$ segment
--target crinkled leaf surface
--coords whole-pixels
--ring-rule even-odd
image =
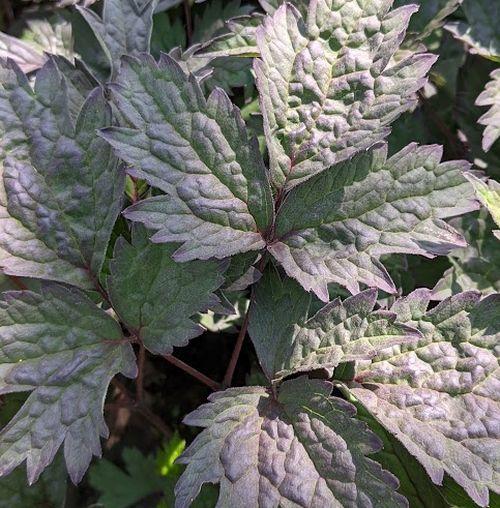
[[[0,144],[3,163],[3,176],[0,192],[0,263],[5,273],[61,281],[85,288],[92,288],[100,271],[111,231],[121,207],[124,177],[108,144],[96,135],[96,130],[111,123],[111,111],[104,98],[102,91],[97,89],[89,95],[74,124],[71,116],[78,93],[58,67],[56,60],[52,59],[38,72],[34,90],[30,86],[26,78],[12,61],[3,62],[0,69],[0,122],[3,134]]]
[[[478,97],[475,104],[479,106],[489,106],[489,110],[479,118],[478,123],[486,126],[483,134],[482,145],[483,150],[486,152],[490,149],[493,144],[500,136],[500,69],[496,69],[490,75],[492,80],[487,83],[485,89]]]
[[[104,399],[110,380],[119,372],[133,378],[136,373],[134,355],[130,344],[123,342],[120,325],[78,290],[53,283],[45,283],[39,292],[27,291],[3,293],[0,303],[0,394],[23,391],[31,392],[26,402],[15,416],[0,432],[0,474],[4,475],[26,460],[29,483],[35,482],[47,465],[51,463],[59,447],[64,443],[64,453],[68,472],[75,483],[80,481],[94,455],[101,455],[99,436],[107,436],[107,428],[102,414]]]
[[[397,477],[400,483],[398,491],[407,498],[412,508],[451,508],[445,500],[441,491],[431,480],[423,468],[418,462],[392,434],[385,430],[365,408],[352,397],[350,397],[357,410],[357,418],[367,423],[369,427],[383,441],[383,448],[371,457],[381,464],[383,468],[389,471]],[[451,505],[455,508],[465,508],[460,505]]]
[[[323,368],[332,369],[342,362],[374,357],[378,350],[413,339],[419,335],[416,330],[395,322],[396,315],[387,311],[374,311],[378,291],[370,289],[342,301],[337,298],[315,313],[310,312],[310,296],[294,280],[287,278],[283,280],[274,272],[268,271],[260,281],[256,290],[255,300],[250,315],[249,332],[264,371],[269,379],[276,380],[298,372],[310,371]]]
[[[485,181],[482,180],[473,174],[468,174],[467,178],[471,183],[478,198],[484,207],[488,210],[496,225],[500,228],[500,183],[492,179]],[[496,237],[500,239],[500,230],[496,230],[494,233]]]
[[[130,173],[165,191],[167,195],[147,199],[129,208],[126,212],[127,217],[158,231],[151,239],[155,242],[184,242],[174,255],[175,260],[185,261],[193,259],[223,258],[241,252],[262,248],[264,244],[261,234],[271,222],[273,212],[270,189],[265,169],[256,141],[249,139],[239,112],[222,90],[216,88],[206,101],[195,78],[185,74],[174,60],[164,54],[158,64],[145,54],[140,59],[130,58],[124,59],[117,84],[112,87],[114,102],[134,128],[111,128],[103,131],[103,135],[116,149],[118,155],[134,166]]]
[[[148,240],[145,228],[139,225],[132,230],[131,245],[123,237],[119,238],[115,246],[115,254],[110,267],[111,275],[108,281],[109,292],[114,309],[126,325],[132,329],[150,351],[161,354],[170,354],[174,346],[182,346],[187,344],[188,340],[202,333],[204,329],[190,319],[195,313],[204,311],[213,303],[219,301],[213,292],[223,284],[223,266],[218,261],[200,261],[196,260],[181,264],[173,261],[172,255],[177,246],[173,244],[154,244]]]
[[[473,1],[465,0],[462,5],[462,9],[465,15],[467,22],[458,21],[450,22],[445,26],[455,37],[464,42],[470,47],[470,52],[489,58],[496,59],[500,59],[500,33],[498,29],[498,24],[500,21],[500,3],[487,0],[475,0]]]
[[[460,218],[456,218],[449,223],[463,234],[468,244],[465,248],[453,250],[449,256],[452,267],[445,272],[433,289],[432,299],[441,300],[455,294],[469,290],[478,290],[485,296],[493,293],[500,292],[500,250],[498,240],[494,236],[492,231],[495,225],[492,219],[488,216],[487,212],[482,210],[479,214],[468,214]]]
[[[480,293],[466,292],[447,299],[431,310],[426,312],[429,301],[429,291],[421,289],[396,302],[392,309],[401,321],[414,326],[422,332],[423,337],[413,343],[386,349],[370,362],[360,363],[355,379],[365,385],[361,388],[354,385],[352,392],[386,429],[393,433],[422,464],[433,481],[440,485],[445,472],[461,485],[476,503],[482,506],[488,505],[488,487],[498,493],[500,484],[499,440],[500,436],[500,371],[498,363],[500,332],[500,294],[491,295],[480,301]]]
[[[137,0],[104,0],[102,20],[94,11],[85,7],[78,7],[79,11],[92,29],[101,46],[108,58],[112,69],[115,74],[121,57],[126,54],[133,55],[149,51],[153,22],[153,13],[158,0],[150,0],[138,3]]]
[[[347,0],[340,2],[329,0],[316,0],[310,3],[306,21],[291,4],[283,4],[256,32],[261,59],[255,60],[254,65],[264,119],[264,124],[270,159],[272,181],[276,188],[289,188],[317,173],[362,151],[389,134],[389,124],[403,112],[417,105],[415,92],[426,82],[425,75],[437,57],[429,54],[412,54],[398,63],[391,61],[392,54],[398,49],[415,6],[407,6],[390,11],[390,0]]]
[[[283,384],[276,399],[263,387],[232,388],[211,395],[207,404],[203,405],[185,418],[185,423],[204,428],[178,461],[188,464],[176,487],[176,508],[188,507],[200,490],[203,482],[220,483],[220,491],[217,506],[298,506],[306,508],[313,506],[352,507],[371,506],[375,507],[406,506],[406,500],[394,491],[398,484],[395,478],[366,456],[380,449],[380,441],[364,424],[352,418],[355,412],[354,407],[344,400],[330,396],[331,383],[301,377]]]
[[[411,144],[387,160],[387,145],[381,144],[349,161],[340,164],[309,180],[289,194],[280,210],[276,222],[275,241],[267,247],[275,258],[282,264],[289,276],[296,278],[305,289],[314,291],[321,300],[328,301],[327,284],[333,282],[343,285],[353,293],[359,292],[361,284],[378,287],[388,292],[395,292],[394,284],[378,259],[382,254],[395,253],[419,254],[429,257],[447,253],[451,248],[464,246],[463,237],[441,220],[477,208],[471,187],[462,175],[469,165],[466,161],[441,162],[442,149],[435,145],[419,146]]]

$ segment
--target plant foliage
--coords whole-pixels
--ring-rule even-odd
[[[259,4],[214,0],[199,6],[190,1],[105,0],[57,3],[51,10],[33,8],[22,32],[0,33],[0,405],[5,416],[0,419],[0,506],[61,506],[66,490],[64,467],[75,485],[83,480],[93,458],[102,454],[101,437],[118,442],[134,413],[168,438],[160,451],[126,445],[114,462],[107,458],[93,465],[88,480],[103,506],[120,508],[145,503],[182,508],[190,506],[308,507],[487,506],[500,502],[500,395],[500,185],[494,178],[500,167],[499,8],[484,1],[431,0],[415,5],[405,0],[262,0]],[[220,384],[184,361],[183,351],[197,351],[203,342],[217,338],[216,356],[226,334],[239,327],[233,354],[203,358],[207,372],[224,363]],[[214,390],[205,404],[183,388],[169,394],[157,362],[166,360]],[[246,383],[231,386],[247,331],[252,345]],[[173,415],[189,446],[154,410]],[[474,77],[463,79],[474,62],[478,62]],[[27,475],[28,488],[18,466],[25,464]]]

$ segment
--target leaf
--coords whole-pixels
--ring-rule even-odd
[[[259,13],[252,13],[251,15],[239,16],[228,20],[225,24],[226,33],[218,35],[201,46],[199,53],[204,56],[209,57],[222,57],[227,56],[250,57],[259,56],[259,50],[257,46],[256,35],[256,28],[262,24],[263,16]]]
[[[0,32],[0,59],[12,58],[23,72],[30,73],[42,67],[48,59],[46,53],[63,56],[71,60],[75,57],[73,46],[72,26],[63,15],[55,14],[49,17],[31,18],[26,21],[27,27],[23,32],[21,38],[14,37]]]
[[[224,267],[218,261],[192,261],[180,264],[172,260],[172,255],[178,246],[171,244],[154,244],[148,241],[146,230],[141,226],[133,228],[131,245],[121,236],[115,244],[114,258],[110,265],[111,275],[108,280],[109,294],[115,311],[126,326],[131,329],[150,351],[157,354],[170,354],[175,346],[184,346],[191,339],[201,334],[205,330],[190,319],[195,313],[204,311],[213,303],[219,300],[213,293],[222,285]]]
[[[486,212],[482,211],[478,214],[468,214],[463,217],[453,220],[450,224],[464,235],[468,245],[462,249],[457,249],[448,254],[452,267],[447,270],[432,290],[432,299],[441,300],[453,295],[464,291],[473,290],[479,291],[485,296],[493,293],[500,292],[500,250],[498,246],[498,240],[492,235],[493,222]]]
[[[461,131],[465,136],[467,144],[474,158],[474,163],[480,168],[486,170],[489,176],[500,178],[500,143],[494,143],[486,154],[482,148],[483,134],[477,123],[484,112],[482,108],[474,104],[478,97],[484,90],[490,79],[490,75],[497,65],[487,59],[474,55],[469,54],[464,64],[458,72],[458,84],[456,92],[454,114]]]
[[[467,22],[457,21],[448,23],[445,28],[451,32],[456,38],[470,46],[469,51],[474,54],[478,54],[484,57],[496,60],[500,59],[500,35],[498,29],[498,24],[500,21],[500,5],[496,2],[491,2],[488,0],[465,0],[461,6],[466,18]]]
[[[436,145],[419,146],[411,144],[387,160],[387,145],[381,143],[373,149],[316,176],[291,192],[282,205],[276,220],[274,242],[268,246],[269,251],[284,267],[288,275],[295,278],[307,291],[312,290],[322,301],[328,301],[328,283],[334,282],[346,287],[352,293],[360,292],[360,284],[377,287],[389,293],[395,292],[394,284],[379,259],[381,255],[391,253],[419,254],[428,257],[445,254],[453,248],[465,245],[462,237],[444,222],[444,218],[460,214],[477,208],[470,186],[462,175],[469,165],[466,161],[452,161],[441,163],[442,148]]]
[[[101,493],[98,503],[107,508],[126,508],[130,506],[134,506],[149,495],[162,491],[166,483],[164,479],[158,474],[156,462],[153,457],[146,457],[138,450],[134,448],[125,448],[122,453],[125,471],[110,461],[105,459],[98,461],[90,470],[89,479],[92,487]]]
[[[277,399],[263,387],[232,388],[211,395],[208,402],[184,418],[186,424],[205,428],[178,460],[188,465],[176,486],[176,508],[188,507],[197,495],[203,483],[220,483],[218,506],[366,506],[406,506],[405,499],[394,491],[398,484],[395,478],[366,456],[380,449],[380,441],[364,424],[352,418],[355,412],[352,405],[336,397],[330,397],[332,387],[330,383],[302,377],[282,384]]]
[[[478,198],[483,206],[488,210],[496,225],[500,228],[500,183],[492,179],[489,179],[485,182],[473,174],[465,175],[471,183]],[[500,229],[493,232],[497,238],[500,239]]]
[[[76,7],[92,29],[103,50],[107,56],[114,75],[117,71],[121,56],[126,54],[131,55],[137,55],[143,52],[149,52],[153,21],[153,13],[156,6],[157,0],[148,0],[139,4],[134,0],[104,0],[102,20],[94,11],[84,7]]]
[[[394,8],[405,6],[412,4],[417,4],[419,9],[412,17],[409,24],[405,45],[414,44],[426,38],[434,31],[441,27],[448,16],[457,10],[458,7],[462,4],[463,0],[396,0],[393,5]]]
[[[391,432],[424,467],[434,483],[441,485],[445,471],[481,506],[488,506],[488,487],[498,493],[500,482],[498,448],[500,407],[498,399],[500,375],[497,346],[500,338],[500,294],[493,294],[480,301],[480,293],[466,292],[447,299],[431,310],[426,312],[429,301],[429,291],[421,289],[395,303],[391,310],[397,314],[399,320],[420,330],[424,337],[411,344],[389,348],[370,361],[359,365],[356,378],[364,387],[352,386],[351,391],[387,430]]]
[[[176,17],[172,23],[167,12],[161,12],[153,16],[153,27],[151,37],[151,53],[155,58],[159,58],[162,52],[168,52],[177,46],[184,47],[186,46],[186,36],[185,29],[181,20]]]
[[[6,475],[26,459],[29,483],[33,483],[53,459],[59,447],[64,443],[64,455],[69,474],[74,483],[80,482],[93,456],[101,454],[99,436],[107,436],[108,431],[102,414],[104,399],[110,380],[119,372],[133,378],[136,374],[134,355],[130,343],[124,343],[119,324],[93,303],[80,290],[46,282],[40,291],[3,292],[0,304],[0,394],[24,391],[31,392],[26,402],[15,416],[0,432],[0,475]]]
[[[485,89],[478,97],[475,104],[479,106],[491,106],[490,109],[479,118],[478,123],[486,126],[483,134],[482,143],[482,147],[485,152],[489,151],[494,142],[500,137],[500,69],[496,69],[489,76],[493,79],[487,83]]]
[[[397,477],[400,482],[399,492],[407,498],[412,508],[449,508],[437,486],[433,484],[425,470],[408,452],[401,443],[371,416],[362,405],[351,400],[357,411],[357,418],[367,423],[370,429],[382,440],[383,448],[371,457],[379,462],[383,468],[389,471]]]
[[[1,141],[1,159],[4,159],[3,180],[0,191],[0,263],[4,272],[11,275],[50,279],[75,285],[82,288],[93,288],[101,269],[111,231],[121,207],[124,179],[109,146],[96,135],[96,129],[111,124],[111,109],[106,103],[102,91],[97,88],[89,95],[78,116],[76,124],[71,120],[71,112],[75,105],[71,90],[72,86],[59,70],[55,60],[51,59],[38,73],[34,91],[15,64],[11,61],[1,64],[0,107],[0,123],[4,134]]]
[[[268,270],[257,286],[254,305],[251,309],[250,315],[249,332],[263,370],[269,379],[278,380],[295,373],[311,371],[322,368],[331,370],[342,362],[371,358],[381,349],[415,339],[418,334],[415,330],[395,322],[397,315],[384,311],[374,311],[377,295],[376,290],[369,289],[343,301],[337,298],[316,312],[310,312],[310,295],[291,279],[283,280],[275,273]]]
[[[192,43],[198,43],[206,41],[212,37],[225,31],[224,28],[226,20],[240,16],[248,15],[253,10],[253,6],[249,5],[241,5],[241,0],[231,0],[227,2],[220,0],[213,0],[206,4],[199,15],[195,15],[194,20],[194,28],[192,38]]]
[[[13,471],[7,476],[0,479],[0,508],[25,508],[29,507],[52,508],[64,508],[66,495],[66,477],[61,454],[59,454],[53,462],[44,472],[36,484],[31,486],[27,485],[25,472],[21,469],[17,469]]]
[[[116,149],[117,155],[134,166],[129,173],[166,192],[169,196],[158,196],[139,202],[125,211],[127,218],[144,223],[148,228],[158,230],[152,238],[152,242],[183,242],[174,254],[174,260],[187,261],[194,259],[223,258],[238,253],[262,248],[264,244],[261,234],[271,222],[273,212],[270,190],[265,169],[255,140],[249,140],[239,113],[225,93],[217,89],[205,100],[195,79],[187,76],[173,59],[164,55],[157,64],[145,54],[140,59],[124,58],[117,84],[112,87],[113,101],[133,128],[106,128],[101,134]]]
[[[396,64],[391,58],[401,42],[410,17],[416,6],[408,6],[389,12],[390,2],[363,1],[360,7],[358,0],[349,0],[339,7],[331,0],[318,0],[309,4],[307,20],[303,20],[297,9],[288,4],[282,5],[257,31],[257,39],[262,59],[253,61],[260,96],[270,160],[272,182],[277,189],[288,189],[316,174],[365,150],[390,134],[389,124],[403,112],[412,109],[416,104],[416,91],[426,83],[425,75],[436,59],[432,54],[412,54]]]

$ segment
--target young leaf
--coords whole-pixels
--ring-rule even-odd
[[[108,144],[96,135],[96,129],[111,124],[111,111],[100,89],[96,89],[89,95],[74,124],[71,118],[71,86],[59,70],[56,61],[52,59],[38,72],[34,90],[30,86],[27,79],[12,61],[2,62],[0,70],[0,121],[4,134],[1,141],[1,157],[4,161],[0,195],[0,264],[5,273],[61,281],[84,288],[93,287],[101,269],[110,234],[120,209],[124,183],[124,177]]]
[[[188,507],[199,492],[203,483],[220,483],[218,506],[364,506],[369,501],[373,507],[392,506],[406,506],[406,500],[394,491],[398,484],[395,478],[366,456],[380,449],[380,441],[364,424],[352,418],[355,412],[354,407],[344,400],[330,396],[332,387],[330,383],[302,377],[282,384],[277,399],[264,387],[249,387],[233,388],[211,395],[207,404],[203,405],[185,418],[185,423],[205,428],[178,460],[188,465],[176,486],[176,508]]]
[[[413,54],[397,63],[390,60],[403,38],[410,17],[416,8],[410,5],[389,12],[390,1],[363,0],[362,7],[357,0],[345,1],[340,7],[332,0],[315,0],[310,3],[306,21],[291,4],[283,4],[256,32],[261,59],[253,61],[264,119],[265,132],[270,158],[271,178],[275,187],[288,189],[331,166],[349,158],[387,136],[390,131],[389,124],[401,114],[417,105],[415,92],[426,82],[425,75],[436,59],[432,54]]]
[[[370,362],[359,364],[355,379],[366,386],[361,387],[353,385],[352,392],[383,426],[397,437],[412,455],[420,461],[433,481],[441,485],[445,471],[481,506],[488,505],[488,488],[499,492],[500,474],[498,457],[499,421],[500,416],[499,389],[498,342],[500,338],[500,294],[491,295],[480,301],[480,293],[470,292],[462,293],[444,301],[426,313],[430,291],[421,289],[396,302],[392,308],[399,320],[419,329],[424,334],[420,340],[385,350]]]
[[[475,103],[478,106],[490,106],[490,109],[479,118],[478,123],[486,126],[483,134],[482,147],[485,152],[489,151],[494,142],[500,137],[500,69],[497,69],[490,74],[492,80],[486,84],[484,91],[479,95]]]
[[[498,28],[498,24],[500,20],[500,3],[487,0],[476,0],[472,2],[465,0],[462,5],[462,9],[468,22],[456,21],[448,23],[445,27],[457,38],[470,46],[470,52],[489,58],[496,60],[500,59],[500,34]]]
[[[153,21],[153,13],[158,0],[149,0],[139,3],[135,0],[104,0],[103,13],[102,19],[93,11],[85,7],[76,7],[92,29],[108,59],[114,75],[116,74],[121,56],[126,54],[137,55],[142,52],[149,52]]]
[[[217,261],[195,261],[179,264],[172,260],[172,255],[177,246],[170,244],[153,244],[148,240],[145,228],[139,225],[132,230],[132,240],[130,245],[122,236],[115,244],[115,254],[110,266],[111,275],[108,281],[109,293],[114,309],[126,325],[133,330],[149,350],[158,354],[170,354],[174,346],[184,346],[192,338],[201,334],[204,329],[190,319],[195,313],[204,311],[219,299],[212,293],[222,285],[224,267]]]
[[[322,301],[328,301],[328,283],[335,282],[346,287],[353,293],[359,292],[361,284],[378,287],[390,293],[396,292],[393,283],[379,259],[381,254],[396,253],[420,254],[429,257],[445,254],[452,248],[466,245],[462,237],[442,220],[477,208],[470,185],[462,175],[469,165],[465,160],[440,163],[443,148],[435,145],[419,146],[413,143],[387,160],[387,145],[381,144],[371,150],[318,175],[294,190],[288,195],[277,216],[275,230],[275,241],[267,247],[275,258],[282,264],[289,276],[296,278],[307,291],[312,290]]]
[[[380,349],[414,340],[420,335],[416,330],[395,322],[396,314],[385,311],[374,311],[377,294],[376,290],[367,290],[345,300],[336,299],[322,308],[310,317],[308,316],[310,295],[304,292],[296,282],[288,278],[282,281],[277,273],[268,271],[261,280],[256,289],[255,302],[250,314],[249,332],[255,347],[261,366],[269,379],[278,380],[291,374],[319,369],[332,369],[342,362],[372,358]]]
[[[94,455],[101,455],[99,436],[107,436],[107,428],[102,414],[104,399],[110,380],[119,372],[133,378],[136,374],[134,355],[130,344],[123,342],[119,324],[93,303],[80,290],[46,282],[40,291],[5,292],[0,301],[0,394],[23,391],[31,392],[26,402],[15,416],[0,432],[0,474],[5,475],[26,460],[29,483],[33,483],[52,460],[63,441],[66,464],[71,478],[75,483],[80,481]]]
[[[464,235],[468,245],[464,248],[454,250],[448,255],[452,266],[447,270],[436,284],[432,291],[432,299],[442,300],[454,294],[470,290],[478,290],[485,296],[493,293],[500,292],[500,250],[498,240],[493,236],[492,229],[496,226],[486,212],[482,210],[477,214],[468,214],[460,218],[455,219],[449,223]]]
[[[478,198],[484,207],[488,210],[496,225],[500,228],[500,183],[492,179],[489,179],[485,182],[473,174],[465,175],[471,183]],[[498,239],[500,239],[500,229],[493,232]]]
[[[116,150],[118,155],[134,166],[129,172],[166,192],[169,196],[158,196],[142,201],[126,210],[126,215],[129,219],[142,222],[149,228],[157,230],[152,242],[184,242],[174,253],[174,260],[185,261],[194,259],[223,258],[237,253],[263,248],[264,244],[261,234],[272,221],[273,212],[270,189],[265,169],[256,141],[249,139],[239,112],[222,90],[216,88],[206,101],[198,84],[192,76],[188,77],[171,57],[164,55],[158,63],[145,54],[138,59],[124,58],[117,84],[112,87],[113,100],[123,115],[134,126],[130,128],[112,127],[103,131],[102,135]]]

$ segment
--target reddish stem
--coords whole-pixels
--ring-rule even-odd
[[[216,391],[220,390],[221,387],[220,383],[218,383],[189,365],[177,358],[172,355],[163,355],[163,357],[170,363],[176,366],[212,389],[212,390]]]
[[[238,335],[232,355],[225,374],[223,382],[223,387],[230,387],[232,382],[233,375],[237,364],[247,330],[249,321],[249,315],[250,305],[246,313],[240,330]]]

